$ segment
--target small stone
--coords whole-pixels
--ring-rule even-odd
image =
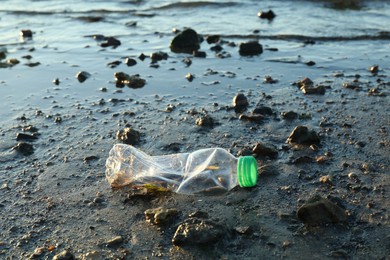
[[[21,142],[12,148],[12,149],[17,151],[23,155],[28,156],[33,154],[34,150],[33,145],[28,143],[22,142]]]
[[[310,130],[305,126],[296,126],[290,135],[287,140],[288,143],[293,143],[310,145],[315,144],[319,144],[320,142],[319,136],[317,134],[314,130]]]
[[[207,55],[206,52],[202,51],[193,51],[192,55],[195,57],[200,58],[206,58]]]
[[[152,224],[157,225],[161,225],[165,224],[171,220],[173,216],[175,216],[178,212],[179,211],[175,208],[166,208],[158,207],[160,208],[148,209],[144,212],[145,214],[146,221]]]
[[[108,37],[105,42],[101,43],[100,47],[108,47],[113,46],[111,47],[115,48],[120,45],[121,45],[121,42],[117,39],[113,37]]]
[[[256,41],[248,41],[250,42],[245,42],[240,44],[239,47],[239,54],[242,56],[252,56],[261,54],[263,52],[262,45],[260,44]]]
[[[66,250],[65,250],[60,253],[56,255],[51,259],[56,260],[71,260],[75,259],[73,255],[73,254]]]
[[[89,162],[93,160],[97,160],[100,158],[96,156],[91,155],[93,156],[90,156],[84,157],[84,162]]]
[[[201,117],[196,120],[196,125],[197,125],[205,127],[213,127],[214,123],[214,119],[210,116],[208,115],[206,115]]]
[[[32,141],[38,139],[38,137],[37,136],[33,134],[17,133],[16,138],[17,141]]]
[[[293,111],[289,111],[287,112],[282,112],[281,115],[282,118],[288,120],[292,120],[297,119],[299,115],[297,115],[299,114]]]
[[[220,52],[224,49],[223,48],[221,45],[217,44],[213,46],[209,49],[212,51],[216,52]]]
[[[219,42],[220,40],[220,36],[218,35],[210,35],[208,36],[207,36],[206,40],[208,44],[214,44]]]
[[[309,61],[304,63],[308,66],[314,66],[316,63],[313,61]]]
[[[187,57],[182,60],[183,62],[186,66],[187,67],[188,67],[192,64],[192,60],[189,58]]]
[[[188,28],[181,32],[176,35],[173,39],[170,44],[170,48],[172,52],[179,53],[187,53],[191,54],[195,51],[199,50],[200,46],[200,42],[199,37],[196,31],[192,29]]]
[[[325,93],[325,87],[321,85],[320,86],[312,87],[310,87],[305,85],[300,88],[303,93],[305,94],[309,94],[324,95]]]
[[[93,251],[86,253],[82,258],[82,260],[104,260],[103,256],[99,252],[95,251]]]
[[[122,63],[121,61],[117,60],[117,61],[110,62],[106,65],[110,68],[114,68],[118,66]]]
[[[259,123],[263,122],[264,118],[264,116],[259,114],[246,115],[242,114],[239,116],[239,120],[248,121],[252,122]]]
[[[159,51],[161,52],[156,52],[152,53],[150,57],[153,63],[154,62],[155,62],[163,60],[167,60],[168,58],[168,54],[164,52]]]
[[[189,218],[179,225],[173,237],[172,241],[174,245],[182,245],[205,244],[211,244],[217,242],[225,233],[223,227],[210,220],[207,219]]]
[[[264,11],[262,11],[258,12],[258,17],[262,19],[265,19],[272,20],[276,17],[275,13],[271,10],[270,10],[266,12]]]
[[[303,205],[298,209],[297,213],[297,217],[304,223],[308,225],[314,225],[312,226],[319,225],[329,223],[333,223],[344,222],[347,220],[347,216],[345,210],[341,208],[329,200],[322,197],[318,195],[316,195],[311,198]]]
[[[125,85],[131,88],[143,88],[146,83],[146,81],[144,79],[140,78],[138,74],[133,75],[129,75],[123,72],[115,72],[114,75],[117,87],[122,87]]]
[[[374,73],[374,75],[378,73],[379,69],[379,66],[378,65],[374,65],[370,67],[369,70],[373,75]]]
[[[237,233],[242,234],[248,234],[252,231],[251,230],[250,226],[239,226],[234,228]]]
[[[81,71],[77,73],[76,76],[76,77],[80,83],[82,83],[91,76],[91,74],[85,71]]]
[[[137,61],[135,59],[131,58],[126,58],[125,60],[125,64],[130,67],[131,66],[133,66],[137,64]]]
[[[123,243],[124,240],[122,236],[117,236],[107,241],[106,244],[109,246],[115,246],[120,244]]]
[[[20,31],[20,36],[24,38],[32,38],[33,36],[33,35],[32,31],[28,29],[25,29]]]
[[[272,115],[273,113],[272,109],[269,107],[263,106],[260,106],[256,107],[253,111],[254,114],[260,114],[265,116],[266,115]]]
[[[137,25],[137,21],[128,21],[130,22],[126,22],[125,25],[127,27],[136,27]]]
[[[270,76],[265,76],[264,81],[264,83],[271,84],[277,83],[279,81],[275,79],[274,79]]]
[[[233,98],[233,107],[236,113],[237,112],[241,112],[245,110],[249,104],[247,97],[244,94],[240,93]]]
[[[137,131],[131,128],[124,128],[123,130],[119,130],[116,135],[116,138],[122,142],[123,143],[133,145],[138,144],[140,140],[141,134]]]
[[[332,184],[332,177],[329,175],[323,175],[325,176],[321,176],[319,179],[320,182],[326,184]]]
[[[53,80],[53,84],[58,85],[60,84],[60,80],[57,78]]]
[[[189,73],[187,74],[186,74],[185,78],[190,82],[192,82],[195,77],[193,74]]]
[[[276,159],[278,155],[278,152],[276,148],[272,145],[268,145],[258,142],[260,143],[256,143],[252,150],[255,155],[260,156],[265,156],[269,157],[273,159]]]

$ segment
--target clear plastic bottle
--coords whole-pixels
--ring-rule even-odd
[[[241,156],[238,159],[222,148],[215,148],[203,149],[190,153],[182,153],[158,156],[150,156],[136,148],[130,145],[122,144],[116,144],[111,150],[108,158],[106,162],[106,178],[112,187],[120,187],[128,185],[143,185],[148,184],[153,186],[170,190],[174,192],[185,194],[194,194],[216,190],[222,190],[227,191],[238,185],[242,187],[251,187],[256,185],[258,175],[257,172],[257,163],[255,158],[251,156]]]

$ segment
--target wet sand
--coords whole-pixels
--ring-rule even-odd
[[[8,46],[7,59],[16,58],[22,63],[1,70],[0,91],[3,97],[0,131],[0,210],[1,214],[0,257],[5,259],[34,257],[40,259],[50,259],[66,250],[70,259],[139,259],[143,258],[182,259],[274,259],[278,258],[303,259],[386,259],[390,254],[389,210],[390,120],[388,109],[389,91],[388,38],[331,40],[312,37],[314,41],[298,38],[281,39],[252,34],[240,37],[233,35],[221,36],[223,51],[219,57],[210,48],[215,44],[201,43],[201,50],[207,53],[206,59],[169,52],[169,43],[175,34],[163,33],[144,37],[147,42],[134,48],[129,43],[130,36],[115,36],[123,42],[116,48],[106,48],[83,32],[79,45],[65,51],[54,43],[44,46],[33,41]],[[207,147],[223,147],[235,155],[252,153],[252,148],[259,142],[276,148],[278,156],[257,155],[260,176],[257,186],[250,189],[236,188],[224,195],[181,195],[172,193],[135,191],[131,188],[111,189],[105,178],[105,160],[116,139],[116,132],[128,126],[141,133],[140,142],[134,145],[150,155],[188,152]],[[296,212],[316,194],[328,199],[345,213],[346,219],[335,223],[308,225]],[[172,242],[179,226],[190,222],[191,217],[207,228],[201,229],[207,242],[199,245],[195,240],[177,245]],[[321,142],[311,146],[291,144],[286,140],[296,126],[306,126],[317,133]],[[117,88],[114,77],[115,72],[138,74],[147,81],[143,89]],[[162,225],[147,221],[144,211],[158,207],[177,210]],[[249,57],[240,56],[238,44],[257,37],[263,46],[263,54]],[[307,77],[326,91],[323,95],[305,94],[295,83]],[[236,113],[231,102],[238,92],[244,94],[250,102],[246,110]],[[243,120],[242,114],[249,116],[258,107],[266,108],[261,120]],[[168,59],[151,63],[150,54],[160,51],[167,53]],[[197,126],[196,120],[207,115],[215,121],[212,126]],[[81,84],[75,77],[79,71],[87,71],[91,76]],[[135,59],[138,64],[130,67],[124,64],[126,56]],[[285,119],[283,113],[294,111],[298,118]],[[30,150],[16,149],[17,143],[28,143]],[[122,61],[117,67],[111,68],[106,65],[115,61]],[[276,81],[270,84],[263,80],[269,75]],[[185,78],[188,73],[195,75],[191,82]],[[45,36],[40,32],[35,32],[33,39]],[[142,52],[148,57],[143,61],[138,57]],[[190,66],[182,60],[186,58],[192,59]],[[368,70],[378,64],[378,72]],[[24,66],[39,61],[37,66]],[[57,77],[59,85],[52,83]]]

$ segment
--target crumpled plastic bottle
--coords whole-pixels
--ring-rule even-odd
[[[109,157],[106,161],[106,178],[112,187],[120,187],[130,185],[147,185],[172,191],[177,193],[186,194],[197,194],[214,190],[228,191],[238,185],[242,187],[251,187],[256,185],[258,176],[256,159],[251,156],[241,156],[237,158],[224,149],[220,148],[213,148],[203,149],[190,153],[181,153],[157,156],[151,156],[130,145],[122,144],[115,144],[109,153]]]

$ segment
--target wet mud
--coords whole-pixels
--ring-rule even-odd
[[[240,44],[254,41],[244,33],[238,37],[221,34],[204,41],[200,39],[194,51],[172,52],[170,44],[178,33],[166,32],[135,38],[143,44],[131,45],[131,35],[111,33],[103,42],[116,44],[102,45],[102,40],[84,35],[97,35],[94,31],[80,33],[76,42],[43,44],[45,33],[31,28],[33,38],[14,45],[9,43],[2,59],[0,90],[3,97],[0,130],[0,258],[9,259],[244,259],[386,259],[390,254],[389,192],[390,188],[390,118],[388,109],[390,90],[388,55],[388,41],[378,36],[334,40],[329,37],[286,37],[282,35],[259,38],[253,52],[240,53]],[[227,193],[215,191],[192,195],[181,195],[147,186],[129,187],[112,189],[105,179],[105,161],[112,146],[118,142],[129,143],[151,155],[189,152],[208,147],[223,147],[235,155],[255,155],[259,166],[259,180],[257,186],[246,189],[237,187]],[[148,14],[174,8],[187,8],[187,4],[171,4],[143,12]],[[77,22],[104,23],[105,19],[74,18]],[[133,27],[137,29],[146,17],[141,17]],[[23,66],[31,61],[41,63],[35,66]],[[208,35],[193,27],[206,40]],[[13,64],[9,59],[16,59],[22,62]],[[98,35],[109,35],[103,29]],[[197,52],[205,52],[201,57],[197,57]]]

